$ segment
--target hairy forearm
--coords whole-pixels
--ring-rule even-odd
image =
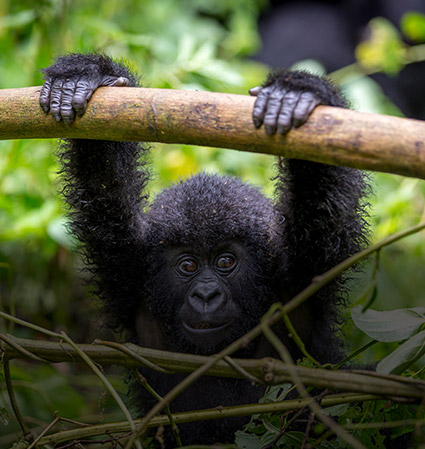
[[[320,274],[348,257],[362,248],[366,241],[365,233],[364,206],[361,198],[368,190],[367,179],[363,172],[355,169],[339,167],[299,160],[287,160],[284,166],[279,167],[279,180],[280,200],[279,207],[284,215],[287,232],[287,237],[290,241],[289,246],[297,249],[296,258],[299,268],[303,267],[305,282],[309,283],[314,276]]]
[[[137,234],[140,230],[140,217],[146,198],[143,193],[148,176],[147,172],[139,161],[143,148],[135,143],[126,143],[78,140],[64,142],[60,156],[63,169],[64,194],[71,211],[72,227],[78,238],[85,244],[89,246],[91,251],[100,251],[106,241],[120,242],[119,245],[125,245],[126,240],[137,238]]]

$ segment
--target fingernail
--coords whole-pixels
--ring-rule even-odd
[[[270,125],[265,125],[265,130],[267,135],[273,135],[275,132],[275,127]]]
[[[278,126],[277,131],[278,133],[282,135],[287,134],[290,128],[282,126]]]

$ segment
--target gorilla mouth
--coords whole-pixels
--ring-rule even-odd
[[[198,330],[211,329],[215,329],[219,327],[221,327],[221,325],[218,326],[210,322],[198,322],[194,327],[194,329]]]
[[[183,322],[185,328],[190,331],[192,332],[213,331],[221,330],[228,326],[230,324],[228,323],[222,323],[224,324],[205,321],[201,321],[196,323],[190,324]]]

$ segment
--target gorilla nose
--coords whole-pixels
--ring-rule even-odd
[[[222,307],[225,303],[225,295],[221,288],[214,282],[198,284],[195,289],[194,288],[189,297],[189,303],[192,308],[196,311],[200,313],[213,313]]]

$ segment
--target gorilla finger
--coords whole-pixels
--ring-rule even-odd
[[[256,128],[259,128],[263,122],[264,117],[268,100],[268,96],[270,90],[264,89],[259,92],[259,93],[255,101],[252,114],[254,124]]]
[[[255,86],[257,87],[252,87],[254,88],[249,89],[249,94],[252,96],[258,96],[259,92],[260,93],[263,88],[260,86]]]
[[[76,87],[76,79],[68,79],[63,83],[62,92],[62,97],[60,109],[61,116],[64,122],[68,124],[74,122],[75,114],[73,108],[73,102],[74,94]]]
[[[275,133],[279,112],[282,106],[282,102],[287,92],[279,87],[276,87],[269,96],[267,106],[266,113],[264,118],[264,122],[266,134],[271,135]]]
[[[116,79],[116,81],[111,85],[113,86],[122,87],[126,87],[130,85],[130,81],[128,78],[124,77],[120,77]]]
[[[105,75],[100,82],[99,86],[128,86],[130,82],[127,78],[123,77],[106,76]]]
[[[299,100],[301,93],[296,91],[289,91],[283,99],[282,104],[277,120],[277,127],[278,133],[282,134],[286,134],[291,128],[293,123],[293,117],[295,108]]]
[[[293,116],[293,123],[295,127],[298,127],[305,123],[311,114],[314,109],[320,104],[320,100],[314,93],[310,92],[303,92],[295,108]]]
[[[89,82],[85,79],[80,79],[76,84],[76,86],[72,102],[72,106],[74,110],[78,116],[82,116],[85,112],[87,108],[88,100],[90,99],[97,87],[97,85]]]
[[[52,116],[58,123],[61,119],[61,114],[60,109],[61,111],[62,93],[62,89],[64,81],[63,79],[57,78],[53,83],[50,96],[50,112]]]
[[[51,79],[47,79],[43,85],[40,92],[39,102],[41,107],[45,113],[48,113],[50,109],[50,97],[52,86],[52,84]]]

